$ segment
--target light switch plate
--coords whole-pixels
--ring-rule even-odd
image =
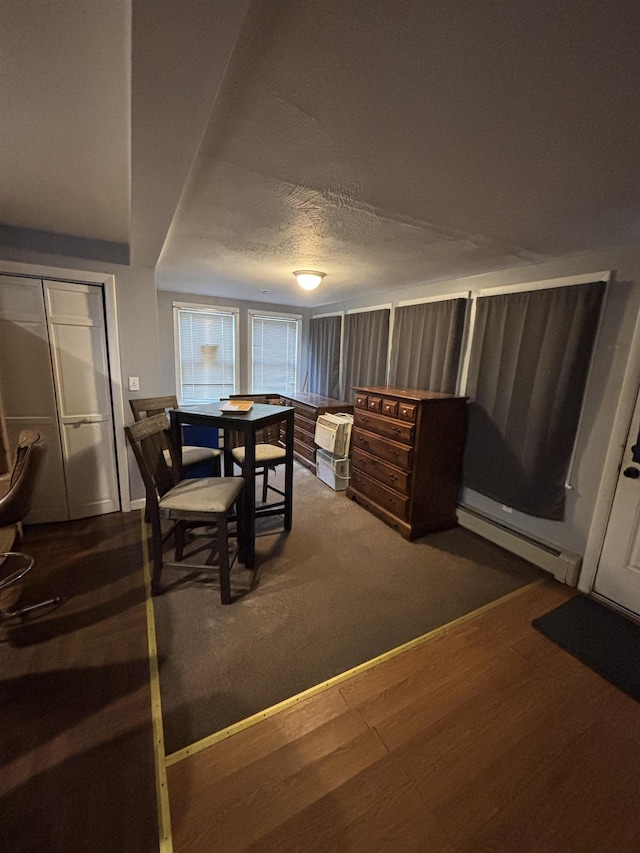
[[[139,377],[131,376],[128,378],[129,388],[130,391],[140,391],[139,384]]]

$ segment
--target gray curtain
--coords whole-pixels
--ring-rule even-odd
[[[354,385],[384,385],[386,378],[390,309],[378,310],[345,315],[344,336],[344,363],[343,400],[353,401],[354,397],[352,389]]]
[[[467,391],[471,399],[469,407],[469,427],[464,466],[465,485],[505,505],[534,516],[558,520],[564,517],[565,481],[573,448],[605,284],[596,283],[478,298]]]
[[[462,343],[467,299],[452,299],[400,307],[395,310],[389,384],[402,387],[451,393],[455,393]]]
[[[308,387],[309,392],[336,399],[340,396],[339,381],[340,349],[341,326],[342,322],[340,316],[311,318],[309,334]]]

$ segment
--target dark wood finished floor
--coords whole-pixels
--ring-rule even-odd
[[[433,636],[424,643],[166,768],[175,853],[254,851],[393,851],[589,853],[640,850],[640,706],[530,628],[531,619],[562,602],[574,592],[550,580],[529,588]],[[29,529],[23,546],[36,556],[36,568],[23,596],[25,603],[59,590],[69,598],[59,609],[14,629],[0,629],[0,851],[155,851],[159,849],[139,513]]]
[[[529,589],[405,652],[167,768],[174,848],[177,853],[252,851],[360,851],[364,853],[430,851],[577,853],[640,850],[640,705],[541,636],[530,625],[531,619],[563,602],[573,592],[551,580]]]
[[[139,513],[117,514],[65,524],[30,527],[19,547],[35,556],[36,562],[20,603],[34,602],[60,592],[68,599],[58,608],[25,624],[0,627],[0,851],[74,852],[80,851],[129,853],[158,850],[158,825],[154,771],[144,586],[143,582]]]

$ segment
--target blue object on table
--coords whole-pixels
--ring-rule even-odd
[[[182,428],[183,434],[183,444],[187,445],[217,448],[219,447],[219,430],[214,427],[184,424]],[[213,462],[204,462],[197,465],[192,465],[185,474],[185,478],[194,478],[214,476]]]

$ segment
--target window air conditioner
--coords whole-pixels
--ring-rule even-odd
[[[353,416],[349,414],[327,414],[318,415],[315,430],[315,444],[331,453],[344,457],[348,456],[353,422]]]

